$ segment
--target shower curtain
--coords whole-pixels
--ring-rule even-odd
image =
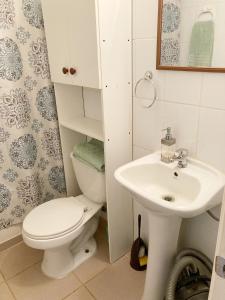
[[[180,36],[181,14],[181,0],[164,0],[163,9],[162,26],[162,30],[161,53],[161,65],[168,66],[175,66],[179,65],[180,57]]]
[[[50,79],[46,42],[44,32],[44,26],[40,0],[0,0],[0,230],[21,222],[26,214],[33,208],[42,203],[51,199],[65,196],[66,191],[58,128],[54,89]]]

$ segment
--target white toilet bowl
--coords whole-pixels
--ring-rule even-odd
[[[72,156],[73,165],[80,188],[84,194],[76,197],[61,198],[52,200],[41,205],[32,210],[26,217],[23,223],[22,235],[25,243],[32,248],[44,250],[44,257],[42,263],[42,270],[48,276],[54,278],[61,278],[65,276],[88,258],[95,254],[96,250],[96,243],[93,236],[97,229],[98,225],[98,213],[105,201],[105,181],[104,174],[81,162]]]

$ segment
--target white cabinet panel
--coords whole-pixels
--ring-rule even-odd
[[[45,29],[47,42],[49,61],[51,74],[51,78],[53,82],[68,83],[68,79],[69,75],[64,75],[62,69],[64,67],[68,68],[69,64],[69,53],[67,43],[67,38],[66,34],[68,25],[67,26],[68,12],[66,9],[62,10],[62,8],[64,1],[58,0],[43,0],[42,3],[43,15],[44,13]]]
[[[93,88],[101,88],[101,77],[99,56],[98,15],[97,5],[95,0],[43,0],[42,2],[47,42],[49,55],[51,74],[53,82],[71,84],[79,86],[83,86]],[[70,69],[76,70],[76,74],[71,74]],[[63,72],[63,67],[69,71],[65,74]]]
[[[70,129],[83,134],[101,141],[105,141],[104,140],[102,125],[101,121],[96,120],[84,117],[77,117],[72,120],[65,121],[61,121],[60,124],[61,125],[66,128]]]
[[[106,192],[110,261],[114,262],[129,251],[133,241],[133,224],[132,201],[131,196],[115,181],[114,172],[117,167],[132,160],[132,60],[131,8],[132,0],[42,0],[52,79],[55,83],[56,95],[66,179],[68,195],[77,195],[79,191],[72,168],[69,155],[75,145],[83,140],[88,136],[104,141],[105,159]],[[77,70],[77,74],[63,74],[62,67],[73,68]],[[80,86],[87,87],[82,90]]]
[[[213,271],[210,289],[209,300],[224,300],[225,290],[225,279],[224,275],[225,267],[224,269],[225,249],[225,199],[224,197],[222,205],[222,209],[220,219],[218,236],[216,250],[216,256],[215,258]]]
[[[96,1],[92,0],[67,0],[69,8],[69,21],[70,27],[67,34],[68,34],[70,57],[70,62],[71,66],[78,70],[76,76],[71,76],[71,83],[76,85],[88,87],[93,88],[100,88],[101,84],[99,62],[99,51],[98,20],[98,13],[96,3]]]
[[[130,250],[133,239],[133,225],[132,200],[130,194],[120,186],[114,177],[115,170],[120,166],[132,160],[132,64],[132,55],[131,42],[132,38],[131,31],[131,0],[113,0],[111,1],[99,0],[100,34],[102,42],[101,53],[102,78],[104,83],[102,92],[103,114],[103,118],[105,141],[106,190],[107,198],[110,261],[113,262]]]

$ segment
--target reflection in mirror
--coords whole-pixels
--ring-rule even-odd
[[[225,20],[224,16],[225,6],[225,0],[159,0],[159,14],[158,39],[157,62],[157,69],[164,69],[201,70],[203,69],[213,71],[225,72],[225,40],[224,36]]]

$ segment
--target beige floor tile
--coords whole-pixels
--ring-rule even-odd
[[[82,287],[80,288],[75,292],[71,295],[68,297],[64,299],[66,300],[94,300],[94,299],[89,292],[85,287]]]
[[[72,273],[62,279],[58,280],[51,279],[45,276],[42,272],[39,264],[34,266],[33,266],[22,273],[18,275],[12,279],[8,281],[10,287],[16,297],[17,300],[60,300],[71,294],[81,286],[81,284],[79,281]]]
[[[0,285],[4,280],[4,279],[1,273],[0,274]]]
[[[94,277],[101,272],[107,267],[109,263],[108,252],[108,244],[105,238],[102,234],[97,234],[96,236],[96,240],[98,245],[98,249],[96,255],[92,257],[85,262],[74,271],[74,274],[79,278],[81,282],[85,283]]]
[[[8,287],[6,283],[2,283],[0,286],[0,299],[3,300],[14,300],[14,298]]]
[[[104,271],[98,275],[93,279],[86,284],[87,287],[91,293],[96,299],[101,300],[140,300],[142,295],[145,279],[145,272],[138,272],[133,270],[129,265],[129,260],[126,256],[120,260],[116,263],[110,266]]]
[[[43,252],[26,246],[23,242],[21,242],[16,245],[8,249],[1,252],[0,253],[0,270],[5,278],[9,279],[13,277],[27,268],[38,262],[42,259]]]

